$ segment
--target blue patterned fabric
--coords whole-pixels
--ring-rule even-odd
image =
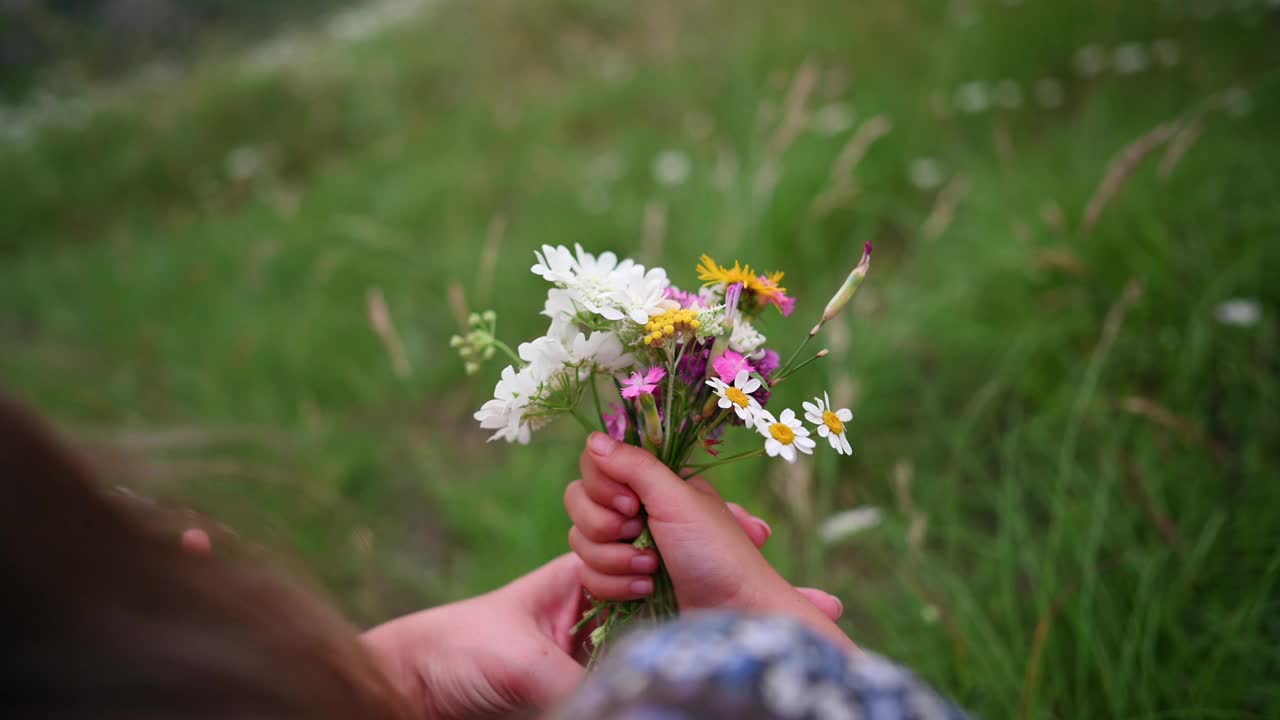
[[[962,720],[966,716],[906,670],[870,653],[846,654],[793,619],[708,612],[640,632],[618,647],[589,677],[581,690],[560,715],[563,720],[830,720]]]

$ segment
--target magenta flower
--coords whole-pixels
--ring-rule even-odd
[[[634,373],[627,379],[622,382],[623,388],[621,392],[622,398],[633,399],[643,394],[652,395],[657,388],[657,384],[667,375],[664,369],[655,366],[650,368],[643,377],[639,372]]]
[[[603,418],[608,435],[614,439],[621,442],[625,440],[628,422],[627,415],[624,408],[614,403],[609,404],[610,412],[603,413]]]
[[[756,363],[756,369],[764,378],[768,379],[780,366],[780,357],[778,353],[771,349],[765,349],[763,355]]]
[[[703,305],[702,297],[696,292],[688,292],[682,291],[673,286],[665,289],[664,296],[668,299],[675,300],[683,309],[700,309]]]
[[[732,383],[740,371],[745,370],[749,374],[756,370],[744,356],[731,350],[726,350],[722,356],[713,361],[713,368],[721,380],[726,383]]]

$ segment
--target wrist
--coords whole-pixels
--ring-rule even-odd
[[[409,648],[416,645],[416,640],[431,623],[427,616],[430,610],[414,615],[389,621],[362,634],[362,641],[391,686],[411,709],[413,717],[426,717],[424,702],[426,696],[422,674],[415,659],[410,655]],[[410,642],[406,635],[409,623],[412,623],[415,642]]]

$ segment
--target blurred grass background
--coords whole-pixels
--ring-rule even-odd
[[[858,641],[904,662],[984,717],[1266,718],[1280,716],[1280,350],[1275,319],[1280,311],[1280,172],[1277,11],[1275,2],[931,0],[903,3],[546,0],[400,2],[263,18],[228,1],[179,53],[171,42],[103,60],[101,32],[57,3],[0,3],[8,36],[23,35],[35,7],[81,54],[54,43],[5,65],[0,140],[0,372],[5,386],[38,406],[88,447],[117,459],[122,482],[209,515],[306,566],[360,622],[492,588],[566,549],[561,488],[575,476],[581,429],[561,422],[526,447],[487,445],[469,415],[487,397],[499,367],[467,380],[447,344],[465,311],[494,307],[510,343],[541,332],[542,282],[527,272],[537,245],[578,243],[666,266],[676,281],[692,285],[698,253],[786,271],[798,315],[762,328],[784,350],[800,339],[867,239],[877,246],[871,278],[829,338],[830,361],[777,396],[787,406],[825,388],[854,407],[854,458],[782,468],[758,462],[717,473],[722,491],[773,522],[770,556],[793,581],[830,588],[847,604],[845,626]],[[818,529],[835,512],[879,507],[880,525],[828,542]],[[409,372],[399,373],[374,316],[384,307]]]

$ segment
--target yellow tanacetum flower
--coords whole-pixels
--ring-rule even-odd
[[[645,325],[645,335],[643,340],[646,345],[652,345],[680,333],[687,336],[695,333],[701,326],[701,322],[697,319],[699,312],[691,309],[677,309],[671,310],[651,318]]]
[[[733,267],[719,265],[709,255],[703,254],[697,268],[698,278],[708,285],[742,283],[744,291],[768,299],[785,293],[785,289],[778,284],[784,276],[784,272],[775,272],[762,275],[753,271],[749,265],[741,265],[736,259]]]

